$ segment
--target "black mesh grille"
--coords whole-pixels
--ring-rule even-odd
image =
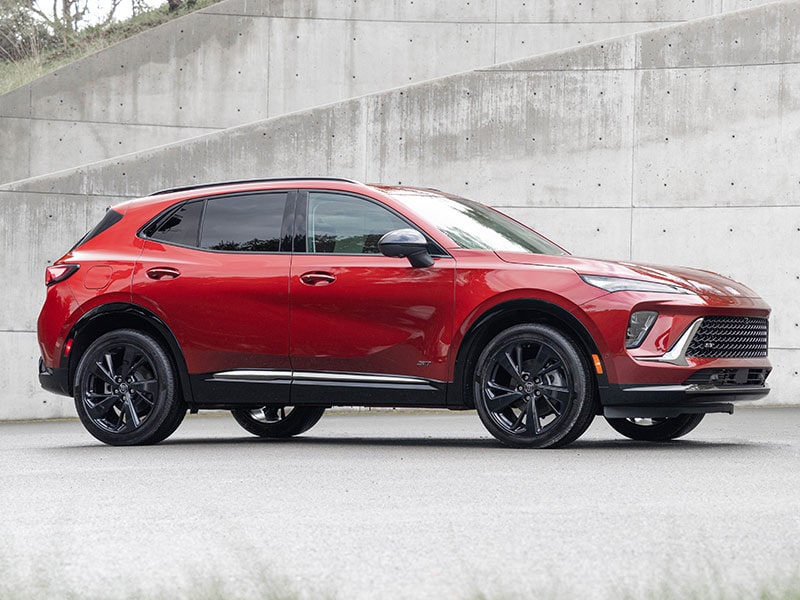
[[[702,358],[747,358],[766,357],[768,353],[768,320],[764,318],[752,317],[726,317],[712,316],[704,318],[700,327],[694,336],[686,352],[686,356]]]

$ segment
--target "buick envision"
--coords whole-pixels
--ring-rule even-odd
[[[554,447],[574,442],[600,414],[620,433],[635,440],[665,441],[689,433],[708,412],[732,412],[732,402],[767,395],[769,306],[749,288],[728,278],[701,270],[576,258],[526,226],[482,204],[431,189],[371,185],[331,178],[253,180],[172,189],[110,207],[102,221],[46,271],[47,297],[39,318],[40,382],[47,390],[73,396],[80,419],[95,438],[113,445],[153,444],[166,438],[178,427],[187,411],[228,408],[242,428],[261,437],[289,437],[310,429],[329,407],[341,405],[475,409],[488,431],[509,447]]]

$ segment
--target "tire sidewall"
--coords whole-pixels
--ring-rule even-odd
[[[670,417],[654,425],[640,425],[623,418],[607,418],[606,420],[613,429],[624,436],[636,441],[657,442],[668,442],[686,435],[698,426],[703,419],[705,415],[701,414],[682,414],[676,417]]]
[[[177,418],[175,404],[179,402],[176,392],[174,369],[162,347],[150,336],[134,330],[118,330],[102,335],[89,346],[80,359],[75,375],[74,386],[74,401],[80,419],[87,431],[97,439],[107,444],[124,446],[156,443],[162,440],[165,428],[174,429],[171,425],[167,427],[167,420]],[[152,409],[145,422],[136,430],[125,433],[115,433],[98,426],[88,414],[83,398],[88,380],[87,367],[107,350],[117,347],[122,344],[131,345],[146,354],[152,365],[159,383],[159,392]],[[183,411],[177,415],[183,417]]]
[[[291,412],[287,417],[276,422],[262,422],[252,416],[251,409],[236,409],[231,411],[234,418],[240,426],[253,435],[265,438],[286,438],[301,434],[308,430],[320,420],[325,410],[325,407],[305,406],[293,406]]]
[[[531,448],[542,448],[555,447],[573,441],[577,436],[570,435],[576,428],[585,429],[586,420],[594,417],[586,412],[592,411],[593,381],[585,361],[574,342],[555,328],[542,324],[523,324],[506,329],[491,340],[478,357],[474,374],[473,392],[477,411],[486,429],[501,442],[512,447]],[[490,358],[502,347],[523,341],[529,341],[546,344],[553,349],[568,369],[572,382],[574,391],[566,414],[561,416],[559,423],[541,434],[523,435],[511,433],[496,422],[492,412],[486,406],[483,388],[491,367]]]

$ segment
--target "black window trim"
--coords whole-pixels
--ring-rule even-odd
[[[270,189],[268,190],[253,190],[221,194],[214,194],[184,200],[170,206],[151,219],[137,231],[137,237],[144,240],[171,246],[211,253],[224,254],[272,255],[277,254],[289,254],[293,252],[288,242],[294,239],[294,215],[298,189]],[[218,250],[200,247],[200,235],[204,222],[207,202],[211,200],[253,195],[275,194],[273,193],[287,194],[281,224],[280,250],[276,251],[244,251]],[[167,220],[188,203],[202,202],[203,204],[195,245],[186,245],[164,240],[152,239],[152,234]],[[283,250],[284,242],[288,243],[287,248]]]

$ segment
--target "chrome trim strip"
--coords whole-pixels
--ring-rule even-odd
[[[663,392],[661,393],[680,392],[688,392],[692,386],[686,385],[676,384],[674,385],[659,385],[624,388],[622,393],[640,393],[638,392],[652,393]]]
[[[672,364],[678,366],[684,366],[688,365],[685,355],[689,345],[703,321],[702,317],[695,320],[692,324],[673,346],[670,351],[661,356],[653,357],[634,357],[637,361],[648,362],[662,362]]]
[[[709,386],[694,384],[685,385],[681,384],[669,385],[640,386],[622,389],[623,393],[649,393],[653,394],[664,393],[682,392],[688,395],[731,396],[756,394],[761,395],[766,395],[770,390],[769,384],[764,383],[763,385],[721,386]]]
[[[213,374],[211,379],[217,381],[271,381],[285,379],[291,379],[293,375],[292,371],[266,370],[234,370]]]
[[[339,373],[313,372],[294,372],[294,379],[298,380],[313,381],[347,382],[366,383],[404,384],[421,385],[427,385],[432,381],[418,378],[382,375],[370,375]]]
[[[442,383],[434,380],[420,378],[388,375],[376,375],[341,373],[294,371],[286,371],[265,369],[263,370],[236,370],[214,373],[210,379],[214,381],[237,381],[266,382],[290,379],[298,381],[310,381],[329,382],[374,383],[404,385],[430,385],[430,383]]]

